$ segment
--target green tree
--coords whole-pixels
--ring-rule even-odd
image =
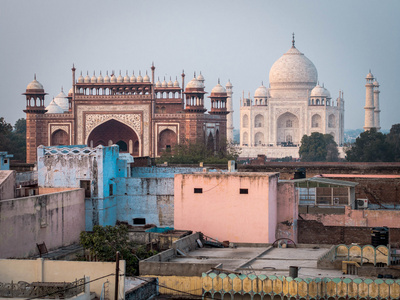
[[[375,128],[371,128],[370,130],[362,132],[355,142],[347,152],[346,150],[346,160],[353,162],[388,162],[393,161],[393,151],[391,145],[388,143],[386,135],[382,133],[377,131]]]
[[[95,225],[92,232],[81,232],[80,237],[80,243],[84,248],[90,252],[91,256],[96,258],[99,261],[115,261],[117,251],[119,251],[122,259],[126,260],[126,275],[138,275],[139,260],[147,258],[157,253],[156,251],[146,251],[145,246],[139,246],[129,241],[128,231],[128,227],[125,225],[107,226],[103,227],[98,225]]]
[[[159,158],[157,160],[158,163],[169,162],[167,163],[186,164],[196,164],[202,162],[209,164],[222,164],[226,163],[230,160],[236,160],[239,155],[239,151],[232,145],[228,143],[224,143],[215,153],[213,149],[208,149],[204,143],[193,143],[186,141],[185,142],[175,145],[171,150],[167,151],[163,151]]]
[[[328,134],[324,134],[315,132],[310,135],[311,136],[304,135],[301,141],[301,145],[299,149],[299,155],[301,161],[338,161],[339,159],[337,144],[334,140],[332,135]]]
[[[15,160],[26,161],[26,119],[22,118],[16,121],[14,128],[11,135],[11,146],[12,150],[11,150]]]
[[[11,124],[7,123],[3,117],[0,117],[0,151],[6,151],[10,152],[10,144],[11,138],[12,128]]]
[[[400,124],[393,124],[391,128],[389,133],[386,136],[386,141],[389,145],[391,149],[393,161],[400,162]]]

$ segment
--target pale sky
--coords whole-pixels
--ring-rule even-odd
[[[205,78],[206,91],[210,92],[220,78],[223,85],[230,79],[234,87],[234,127],[239,129],[239,100],[243,91],[252,95],[261,82],[268,86],[269,71],[274,62],[291,47],[292,32],[295,33],[296,47],[312,61],[317,69],[320,84],[324,83],[334,99],[342,89],[345,99],[345,129],[362,128],[364,124],[365,78],[370,69],[380,84],[381,127],[386,130],[400,121],[400,100],[397,75],[400,69],[400,0],[373,1],[363,0],[317,1],[223,1],[219,0],[201,1],[182,0],[168,1],[119,1],[81,0],[67,1],[45,0],[40,1],[0,0],[0,115],[13,125],[17,119],[24,117],[25,99],[22,94],[35,74],[47,93],[45,106],[59,93],[62,85],[66,94],[72,85],[71,67],[74,62],[79,76],[80,71],[105,75],[106,70],[130,74],[149,71],[153,60],[156,67],[156,77],[176,80],[185,69],[187,83],[192,77],[194,71],[201,72]]]

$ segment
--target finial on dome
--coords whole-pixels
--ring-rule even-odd
[[[63,86],[61,86],[61,92],[63,92]]]
[[[36,80],[36,73],[34,73],[34,80]]]
[[[196,72],[194,70],[194,78],[196,78]]]
[[[218,84],[220,84],[220,78],[218,78]]]
[[[293,31],[292,36],[292,47],[295,47],[295,35]]]
[[[263,85],[263,80],[262,82],[262,87]]]

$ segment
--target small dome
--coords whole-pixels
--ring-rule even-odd
[[[82,71],[78,79],[78,83],[84,83],[84,77],[82,75]]]
[[[186,88],[193,88],[200,89],[204,88],[203,84],[195,78],[194,78],[187,84]]]
[[[232,88],[233,86],[232,84],[229,79],[227,85],[226,83],[226,88],[229,88],[227,87]]]
[[[177,79],[176,79],[173,85],[175,87],[179,87],[179,83]]]
[[[64,111],[60,106],[56,104],[55,100],[53,99],[50,104],[46,107],[47,112],[46,113],[52,114],[57,113],[55,114],[60,114],[64,113]]]
[[[255,92],[254,97],[260,97],[264,98],[268,97],[268,91],[266,87],[262,84],[259,88],[257,88]]]
[[[73,88],[71,88],[68,93],[68,95],[72,95],[73,93]]]
[[[36,74],[34,77],[34,80],[28,84],[26,89],[29,90],[43,90],[43,85],[36,80]]]
[[[137,78],[137,82],[143,82],[143,78],[139,72],[139,76]]]
[[[165,79],[165,77],[161,85],[163,87],[167,87],[168,85]]]
[[[90,83],[91,78],[90,77],[88,74],[88,72],[84,79],[84,83]]]
[[[216,94],[216,93],[220,94],[222,93],[226,93],[226,90],[219,82],[211,91],[212,94]]]
[[[201,73],[197,76],[197,80],[200,81],[205,81],[204,77]]]
[[[104,79],[100,71],[100,74],[97,78],[97,82],[99,83],[103,83],[104,81]]]
[[[117,81],[117,77],[113,74],[112,73],[110,80],[111,83],[116,83]]]
[[[322,97],[331,98],[330,92],[325,88],[320,86],[319,84],[312,89],[310,96],[313,97]]]
[[[63,89],[61,89],[61,92],[54,98],[52,102],[54,101],[55,103],[65,111],[68,111],[69,109],[69,101],[67,97],[63,91]]]
[[[143,78],[143,82],[150,82],[150,78],[147,74],[146,72],[146,74]]]
[[[118,84],[119,83],[122,83],[124,80],[121,74],[121,71],[117,79]]]
[[[171,77],[167,85],[169,87],[173,87],[173,83],[171,79]]]
[[[366,79],[374,79],[373,75],[370,70],[366,77]]]
[[[123,79],[124,84],[125,83],[129,83],[130,81],[130,77],[128,76],[128,72],[126,72],[126,74],[124,78]]]
[[[156,87],[161,87],[161,83],[159,79],[158,80],[156,83]]]
[[[97,83],[97,78],[94,73],[93,76],[91,78],[91,83]]]
[[[130,78],[130,82],[133,83],[137,82],[135,81],[137,80],[135,74],[134,76],[134,72]]]
[[[378,82],[378,81],[375,80],[373,83],[373,84],[375,87],[379,87],[380,86]]]
[[[108,71],[106,75],[104,78],[104,83],[110,83],[110,78],[108,74]]]

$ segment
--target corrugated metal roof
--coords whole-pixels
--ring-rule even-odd
[[[343,186],[350,187],[354,187],[359,184],[355,182],[354,182],[338,180],[326,178],[316,177],[312,177],[310,178],[306,178],[290,180],[281,180],[281,182],[291,182],[295,183],[297,187],[306,186],[310,187],[323,186],[336,186],[338,187]]]

